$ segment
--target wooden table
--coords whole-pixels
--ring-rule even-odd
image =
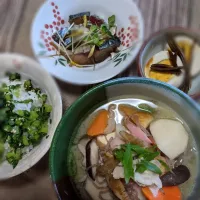
[[[32,20],[37,10],[44,1],[45,0],[0,0],[0,52],[16,52],[24,54],[33,58],[33,53],[31,47],[29,37]],[[181,26],[196,29],[200,29],[200,1],[198,0],[134,0],[140,8],[145,22],[145,38],[147,38],[151,33],[170,26]],[[0,200],[55,200],[56,196],[48,173],[48,153],[38,164],[23,174],[12,179],[0,183]],[[59,80],[58,83],[61,89],[64,107],[64,110],[83,92],[88,88],[84,87],[80,87],[62,83]],[[132,74],[132,69],[130,69],[120,76]]]

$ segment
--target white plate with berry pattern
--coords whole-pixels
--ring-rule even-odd
[[[131,0],[96,0],[98,1],[90,0],[49,0],[43,4],[37,13],[32,25],[31,36],[32,47],[37,58],[43,67],[54,76],[59,79],[66,82],[78,85],[86,85],[99,83],[109,79],[117,75],[126,69],[133,61],[136,57],[143,42],[144,24],[141,14],[135,3]],[[58,33],[63,28],[69,27],[70,25],[68,21],[70,15],[72,15],[83,12],[90,12],[90,17],[87,17],[87,23],[91,21],[91,17],[97,16],[108,23],[108,18],[113,15],[115,15],[115,24],[117,27],[115,34],[120,40],[122,42],[118,48],[118,52],[113,54],[102,62],[94,65],[85,66],[72,66],[65,54],[60,55],[60,50],[56,50],[55,46],[52,46],[52,41],[55,45],[56,41],[52,38],[53,34]],[[85,14],[82,19],[85,20]],[[56,45],[60,45],[58,42]],[[79,64],[78,61],[75,62]]]

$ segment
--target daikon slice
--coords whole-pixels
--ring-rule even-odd
[[[158,119],[150,124],[150,130],[153,137],[159,149],[168,157],[172,160],[176,158],[180,155],[186,150],[188,143],[189,138],[188,134],[183,125],[180,121],[168,119]]]

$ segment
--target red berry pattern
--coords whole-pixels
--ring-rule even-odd
[[[57,31],[59,30],[64,26],[65,22],[65,21],[61,16],[59,11],[59,7],[57,6],[55,2],[50,2],[50,4],[52,7],[52,15],[54,18],[54,20],[49,24],[44,24],[44,28],[45,29],[41,30],[40,35],[41,40],[44,42],[44,45],[48,51],[55,51],[55,48],[50,45],[50,43],[52,40],[51,34],[52,36],[53,31],[57,30]]]
[[[126,47],[130,47],[133,43],[134,41],[138,39],[139,31],[138,23],[137,18],[138,17],[132,16],[129,17],[130,22],[130,26],[126,29],[124,28],[119,29],[119,32],[118,30],[117,36],[121,39],[122,45],[122,46]]]
[[[22,66],[20,62],[16,59],[13,59],[12,62],[16,69],[19,70],[20,70]]]
[[[44,30],[41,30],[40,34],[40,38],[43,40],[44,44],[48,51],[52,51],[56,50],[50,45],[50,43],[52,40],[52,38],[50,36],[52,35],[53,31],[57,30],[57,31],[61,29],[64,25],[65,24],[65,20],[60,16],[59,8],[56,4],[55,2],[50,2],[50,4],[52,7],[52,14],[54,18],[54,20],[49,24],[45,24],[44,26]],[[117,36],[121,39],[122,45],[122,46],[126,47],[130,47],[133,43],[134,41],[138,39],[139,34],[139,30],[137,17],[133,16],[129,16],[130,24],[126,29],[124,28],[119,29]]]

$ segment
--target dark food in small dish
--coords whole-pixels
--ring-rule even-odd
[[[175,36],[169,33],[165,35],[165,37],[167,43],[164,49],[156,54],[146,63],[145,68],[145,75],[146,77],[169,83],[177,87],[186,93],[188,93],[191,87],[191,83],[194,77],[198,75],[200,71],[199,64],[200,62],[199,57],[200,45],[194,40],[188,37],[184,36]]]

